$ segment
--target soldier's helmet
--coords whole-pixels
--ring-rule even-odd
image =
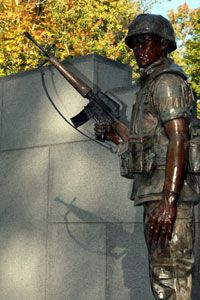
[[[171,24],[167,19],[160,15],[150,14],[139,14],[133,21],[129,26],[128,33],[125,39],[125,42],[129,48],[131,46],[130,42],[132,37],[143,34],[152,34],[169,41],[169,45],[167,49],[169,53],[175,50],[176,50],[177,47],[175,39],[175,35],[174,30]]]

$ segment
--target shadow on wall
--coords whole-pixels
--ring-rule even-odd
[[[126,290],[128,289],[129,298],[126,300],[146,299],[151,300],[153,297],[150,288],[150,284],[144,287],[144,282],[148,283],[149,282],[147,254],[144,253],[143,225],[140,223],[132,223],[126,224],[117,222],[113,223],[109,223],[97,216],[75,205],[76,198],[74,198],[70,204],[65,202],[59,198],[54,199],[68,208],[68,210],[64,217],[67,231],[69,235],[74,241],[79,246],[83,249],[100,255],[106,255],[103,252],[98,250],[96,246],[93,247],[92,242],[90,244],[82,242],[81,237],[74,236],[70,229],[70,223],[68,219],[69,214],[73,214],[77,217],[84,223],[100,223],[106,225],[106,245],[107,267],[106,265],[107,273],[106,283],[107,291],[106,292],[108,299],[113,299],[113,289],[117,287]],[[198,300],[200,292],[199,255],[198,246],[199,248],[199,237],[196,237],[195,255],[197,264],[194,269],[193,280],[193,287],[192,300]],[[200,223],[198,221],[196,224],[198,232]],[[120,299],[120,294],[119,296],[115,299]],[[113,274],[117,272],[120,274]]]
[[[70,223],[68,218],[70,214],[74,214],[77,217],[84,223],[102,223],[106,225],[106,249],[107,263],[106,267],[107,271],[106,285],[107,289],[106,294],[109,299],[122,299],[116,290],[116,288],[121,290],[122,295],[129,294],[127,300],[145,299],[152,300],[151,291],[149,286],[144,287],[144,283],[149,281],[148,277],[147,254],[144,256],[144,250],[143,227],[142,223],[119,223],[116,219],[116,223],[109,223],[97,216],[75,205],[76,198],[69,204],[58,198],[54,199],[68,208],[68,210],[64,217],[64,219],[66,226],[67,232],[77,245],[83,249],[100,255],[104,255],[106,254],[93,246],[91,240],[90,244],[84,242],[80,237],[74,236],[70,229]]]

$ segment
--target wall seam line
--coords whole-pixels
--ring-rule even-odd
[[[108,247],[107,238],[107,226],[108,226],[106,222],[105,225],[105,251],[106,259],[105,257],[106,262],[105,271],[105,300],[109,299],[108,298],[108,272],[107,265],[108,267],[108,262],[107,257],[108,259],[107,252],[108,254],[107,245]]]
[[[44,293],[45,298],[43,299],[47,300],[47,278],[48,266],[47,268],[48,260],[48,235],[49,227],[48,223],[49,215],[48,217],[49,211],[49,205],[50,187],[50,146],[48,149],[48,164],[47,181],[47,199],[46,216],[46,233],[45,250],[45,285],[44,290],[45,288],[45,295]]]
[[[20,151],[32,149],[41,148],[59,146],[76,143],[91,142],[90,140],[79,140],[75,141],[71,141],[52,144],[37,145],[24,147],[14,148],[1,149],[0,153],[1,152],[3,153],[5,152]]]

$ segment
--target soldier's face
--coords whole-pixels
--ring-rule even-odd
[[[147,67],[156,61],[162,56],[164,55],[164,50],[165,48],[159,39],[157,39],[153,36],[148,34],[143,34],[145,35],[140,35],[132,38],[131,43],[131,47],[133,50],[136,61],[139,67],[143,68]]]

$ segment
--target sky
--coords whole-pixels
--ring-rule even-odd
[[[171,9],[177,10],[177,7],[185,2],[188,4],[191,9],[193,9],[199,7],[200,7],[200,0],[187,0],[183,1],[179,0],[170,0],[172,1],[163,0],[163,1],[161,0],[160,3],[155,4],[150,12],[156,14],[160,14],[164,16],[165,17],[167,17],[167,11]]]

